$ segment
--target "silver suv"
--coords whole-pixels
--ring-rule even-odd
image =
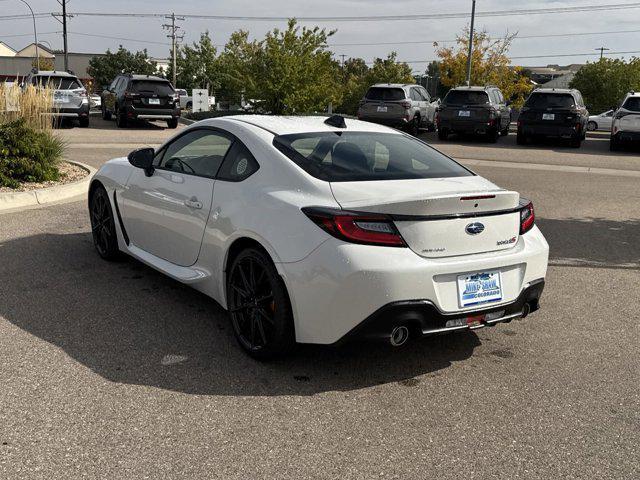
[[[623,143],[636,143],[640,142],[640,93],[630,92],[626,96],[620,107],[615,112],[613,116],[610,143],[610,151],[619,150]]]
[[[425,88],[419,85],[411,84],[388,84],[377,84],[370,87],[360,103],[357,115],[359,119],[398,128],[402,128],[416,136],[420,128],[433,129],[435,113],[439,103],[432,100]]]
[[[23,88],[29,85],[37,86],[47,86],[54,89],[54,94],[53,111],[49,113],[56,119],[66,118],[78,120],[79,126],[85,128],[89,126],[89,114],[90,104],[86,89],[78,78],[71,73],[62,71],[39,71],[34,69],[25,79],[23,83]]]

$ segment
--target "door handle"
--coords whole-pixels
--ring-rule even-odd
[[[198,201],[196,197],[192,197],[191,199],[185,200],[184,204],[188,207],[190,208],[197,209],[202,209],[202,203]]]

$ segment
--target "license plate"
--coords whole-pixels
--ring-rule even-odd
[[[502,299],[501,276],[499,271],[484,272],[466,275],[460,275],[457,277],[459,301],[460,307],[464,307],[498,301]]]
[[[62,93],[55,93],[54,96],[54,101],[62,103],[68,103],[70,100],[70,98],[68,94]]]
[[[554,120],[555,118],[555,114],[549,113],[543,113],[542,118],[542,120]]]
[[[377,108],[377,112],[387,112],[387,107],[385,106],[378,106]]]
[[[154,98],[150,98],[148,101],[149,104],[152,105],[159,105],[160,103],[160,99]]]
[[[458,116],[461,117],[470,117],[470,111],[462,111],[462,110],[458,112]]]

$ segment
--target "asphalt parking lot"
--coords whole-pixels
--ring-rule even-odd
[[[640,243],[640,152],[609,153],[607,135],[591,134],[580,150],[557,144],[516,147],[514,134],[492,145],[466,138],[440,143],[431,132],[422,137],[502,186],[517,190],[535,202],[537,222],[550,244],[550,264],[541,310],[527,319],[469,333],[412,342],[400,349],[360,343],[338,349],[304,346],[293,357],[271,363],[256,363],[237,347],[224,311],[211,300],[131,259],[107,264],[93,250],[85,199],[0,216],[0,478],[249,478],[632,479],[640,477]],[[68,145],[68,158],[97,166],[142,145],[156,146],[175,132],[150,123],[119,131],[113,123],[92,118],[92,128],[59,130]],[[601,174],[588,168],[618,170]]]

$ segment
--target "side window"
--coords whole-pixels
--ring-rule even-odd
[[[488,91],[491,102],[491,103],[498,104],[500,103],[497,93],[495,89],[492,89]]]
[[[119,77],[116,77],[112,82],[109,87],[108,89],[112,91],[115,91],[116,86],[119,80]]]
[[[425,100],[428,102],[430,102],[431,101],[429,93],[428,93],[424,87],[420,87],[419,90],[419,91],[424,99]]]
[[[240,141],[236,141],[226,156],[217,176],[219,180],[238,182],[245,180],[259,169],[259,165],[253,156],[246,147]]]
[[[505,103],[504,97],[503,96],[500,90],[496,90],[496,95],[499,103],[501,104]]]
[[[205,129],[200,129],[186,133],[167,146],[159,161],[158,168],[189,174],[210,177],[215,177],[232,142],[232,138],[216,131]]]
[[[415,101],[422,101],[422,97],[421,96],[416,88],[411,88],[410,91],[411,99]]]

